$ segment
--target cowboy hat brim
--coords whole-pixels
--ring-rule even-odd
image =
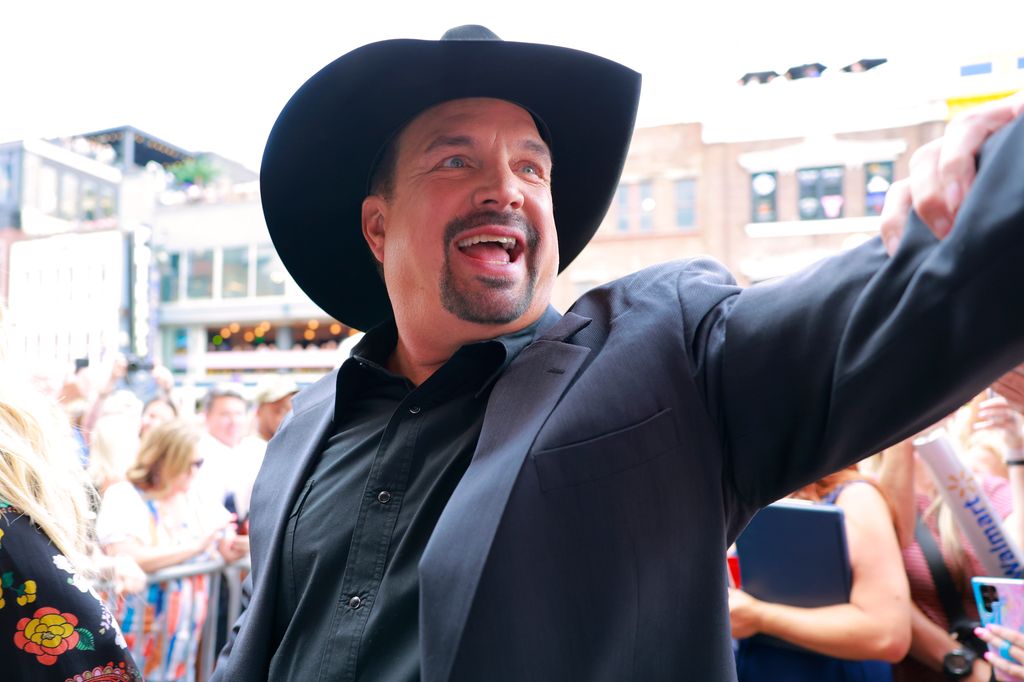
[[[614,195],[630,141],[640,90],[640,75],[619,64],[591,54],[562,47],[495,40],[389,40],[366,45],[342,56],[311,77],[288,102],[271,131],[261,166],[261,197],[268,230],[284,265],[303,291],[328,314],[353,328],[367,330],[391,316],[391,304],[361,232],[361,203],[368,193],[369,175],[384,144],[420,112],[454,98],[484,97],[508,100],[528,110],[538,121],[553,156],[552,194],[562,270],[576,257],[596,232]]]

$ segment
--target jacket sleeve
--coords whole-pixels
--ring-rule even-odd
[[[726,453],[725,479],[743,506],[762,506],[805,484],[871,454],[939,420],[1024,358],[1024,181],[1024,120],[1017,120],[989,143],[980,159],[975,185],[964,202],[950,236],[937,242],[915,216],[911,216],[904,240],[894,257],[888,259],[878,238],[791,277],[748,288],[721,301],[701,323],[704,392],[711,414],[717,420]]]

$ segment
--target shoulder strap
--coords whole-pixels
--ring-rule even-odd
[[[859,481],[847,481],[837,486],[830,492],[824,496],[821,500],[822,503],[835,505],[838,498],[849,484],[861,482]]]
[[[919,514],[916,522],[915,537],[925,557],[936,588],[937,595],[949,621],[950,629],[955,630],[957,625],[967,620],[959,592],[956,588],[934,536]]]

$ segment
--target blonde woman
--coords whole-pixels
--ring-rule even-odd
[[[27,383],[14,376],[0,356],[0,655],[4,680],[53,680],[80,679],[141,680],[117,624],[89,586],[88,578],[92,573],[88,537],[89,484],[79,461],[66,418]]]
[[[98,539],[108,553],[129,555],[148,573],[172,566],[220,556],[229,562],[241,558],[248,550],[246,541],[235,536],[231,529],[232,516],[219,504],[203,500],[191,489],[194,475],[202,463],[196,448],[200,434],[196,425],[176,419],[152,428],[143,440],[134,465],[127,471],[127,480],[111,485],[104,495],[97,524]],[[188,679],[195,667],[199,636],[205,618],[208,594],[208,577],[202,575],[151,585],[144,596],[126,598],[117,611],[133,649],[144,651],[143,672],[148,680],[171,680]],[[143,641],[137,649],[135,639],[140,618]]]

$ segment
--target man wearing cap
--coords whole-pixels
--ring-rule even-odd
[[[286,375],[275,374],[262,380],[258,383],[254,400],[256,406],[254,415],[253,426],[255,432],[243,438],[238,448],[240,453],[233,493],[234,510],[241,525],[248,517],[253,486],[265,456],[267,445],[277,431],[286,416],[292,408],[292,399],[299,390],[297,383]]]
[[[297,383],[289,377],[281,375],[275,375],[263,381],[258,385],[255,400],[256,405],[255,420],[256,436],[265,443],[269,442],[292,407],[292,398],[299,390]]]
[[[294,410],[270,445],[253,493],[250,600],[214,677],[226,680],[727,680],[735,677],[728,623],[725,550],[758,507],[927,425],[1024,357],[1024,300],[1006,285],[1024,248],[1024,202],[1016,180],[1024,129],[1019,123],[985,152],[977,180],[948,238],[938,242],[915,216],[891,260],[878,239],[786,280],[741,290],[722,266],[705,259],[653,267],[587,293],[563,316],[548,306],[553,280],[594,235],[616,187],[630,138],[639,91],[639,74],[600,57],[559,47],[504,42],[482,27],[459,27],[437,41],[384,40],[342,56],[308,81],[287,104],[269,139],[261,174],[262,203],[275,246],[297,282],[329,315],[368,333],[341,368],[294,398]],[[914,204],[931,210],[947,166],[936,162],[934,178],[915,185]],[[946,163],[974,157],[977,135],[945,143]]]

